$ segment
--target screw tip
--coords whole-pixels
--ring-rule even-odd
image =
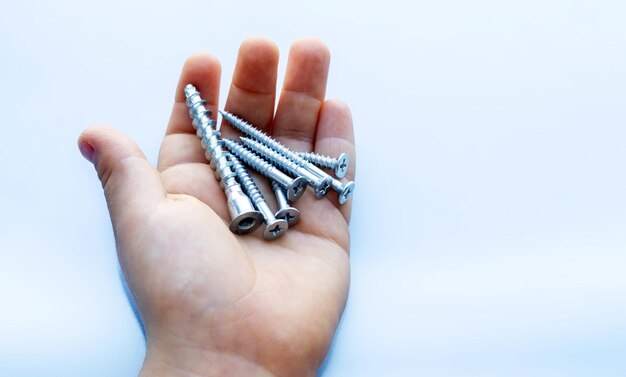
[[[222,117],[231,125],[238,120],[237,116],[225,110],[218,110]]]
[[[184,89],[184,92],[187,98],[194,94],[197,93],[197,90],[194,85],[190,84],[187,84]]]

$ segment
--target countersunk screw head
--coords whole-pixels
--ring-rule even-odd
[[[291,185],[286,188],[287,198],[291,201],[295,201],[301,197],[305,192],[308,185],[307,180],[303,177],[295,177]]]
[[[336,177],[341,178],[345,177],[349,163],[349,155],[346,153],[341,153],[341,155],[337,158],[338,162],[335,166],[334,172],[335,172]]]
[[[294,225],[298,222],[300,218],[300,214],[299,210],[293,207],[287,207],[281,209],[277,212],[275,216],[278,218],[284,219],[288,224],[290,227]]]
[[[251,232],[258,228],[263,221],[263,217],[261,213],[256,211],[250,211],[243,213],[233,219],[230,224],[229,228],[233,233],[240,234],[246,234]]]
[[[282,236],[286,232],[288,228],[288,222],[282,219],[275,219],[274,221],[267,223],[264,232],[264,238],[268,240],[273,240],[278,238]]]
[[[341,205],[345,204],[349,199],[353,193],[354,192],[355,182],[351,181],[345,185],[343,189],[339,194],[338,192],[338,203]]]

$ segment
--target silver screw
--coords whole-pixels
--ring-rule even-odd
[[[239,234],[250,233],[260,226],[263,218],[261,213],[256,211],[250,199],[242,190],[236,179],[236,174],[231,168],[226,154],[222,149],[218,139],[219,133],[212,128],[217,122],[209,118],[210,111],[205,107],[206,101],[202,100],[199,93],[193,85],[188,84],[184,89],[192,123],[197,130],[198,136],[202,138],[202,145],[207,150],[205,154],[215,172],[215,177],[219,180],[227,198],[227,204],[231,220],[228,228],[233,232]]]
[[[302,158],[318,166],[318,167],[325,168],[333,170],[337,178],[342,178],[346,175],[349,163],[349,155],[346,153],[341,153],[338,158],[334,158],[327,156],[311,152],[299,152],[298,155]]]
[[[288,221],[281,219],[277,219],[262,195],[253,179],[240,161],[236,157],[231,154],[229,158],[240,182],[244,189],[255,205],[258,210],[262,213],[266,226],[264,232],[264,238],[270,240],[278,238],[286,232],[288,228]]]
[[[286,157],[280,154],[269,147],[257,141],[245,137],[241,137],[242,142],[251,149],[274,163],[279,167],[286,170],[292,174],[304,177],[307,180],[308,184],[314,188],[316,197],[319,199],[323,198],[326,194],[332,183],[332,177],[329,176],[323,177],[318,176]]]
[[[276,199],[279,210],[276,212],[275,217],[280,218],[286,220],[290,227],[294,225],[298,222],[300,218],[300,214],[299,210],[291,206],[288,201],[287,197],[283,189],[276,181],[272,181],[272,188],[275,194]]]
[[[223,139],[221,140],[228,149],[236,156],[258,172],[267,177],[278,182],[282,186],[286,189],[288,199],[294,201],[301,197],[306,190],[307,182],[303,177],[297,177],[293,179],[285,174],[274,166],[243,146],[230,139]]]
[[[309,172],[326,179],[333,178],[313,164],[300,157],[297,153],[288,148],[273,138],[244,120],[230,113],[220,110],[220,113],[227,122],[240,131],[249,136],[253,139],[263,144],[279,154],[284,156],[296,163]]]

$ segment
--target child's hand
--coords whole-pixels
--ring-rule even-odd
[[[217,109],[220,74],[220,63],[209,55],[195,55],[186,62],[178,85],[172,114],[160,151],[158,169],[151,166],[136,144],[116,130],[106,127],[95,127],[85,130],[79,140],[80,151],[93,162],[103,185],[114,229],[120,262],[141,314],[147,334],[147,353],[141,376],[313,376],[327,352],[347,298],[349,281],[349,242],[348,225],[351,203],[338,208],[336,194],[331,190],[326,199],[316,200],[310,189],[296,204],[302,215],[300,222],[277,241],[264,241],[259,231],[241,237],[230,232],[225,197],[207,161],[188,114],[183,89],[188,82],[196,86],[215,115]],[[309,39],[297,41],[291,49],[283,87],[275,114],[278,51],[274,44],[264,38],[246,40],[241,46],[225,109],[264,129],[293,150],[310,150],[333,156],[348,152],[352,162],[346,179],[353,179],[355,164],[352,122],[349,107],[338,101],[324,99],[329,63],[329,51],[321,42]],[[232,137],[235,133],[225,124],[222,129],[223,137]]]

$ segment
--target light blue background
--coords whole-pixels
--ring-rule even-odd
[[[113,125],[131,136],[155,162],[182,63],[192,52],[209,51],[223,62],[222,105],[240,41],[261,33],[275,40],[281,48],[281,73],[290,43],[300,36],[313,35],[325,40],[333,53],[328,96],[345,99],[353,110],[359,156],[352,233],[352,286],[347,310],[323,372],[323,377],[368,376],[534,376],[626,376],[626,149],[626,3],[617,0],[433,1],[327,1],[189,2],[120,1],[6,2],[0,7],[0,181],[0,376],[136,376],[145,351],[144,338],[123,289],[104,198],[92,167],[82,159],[74,143],[82,128],[98,122]]]

